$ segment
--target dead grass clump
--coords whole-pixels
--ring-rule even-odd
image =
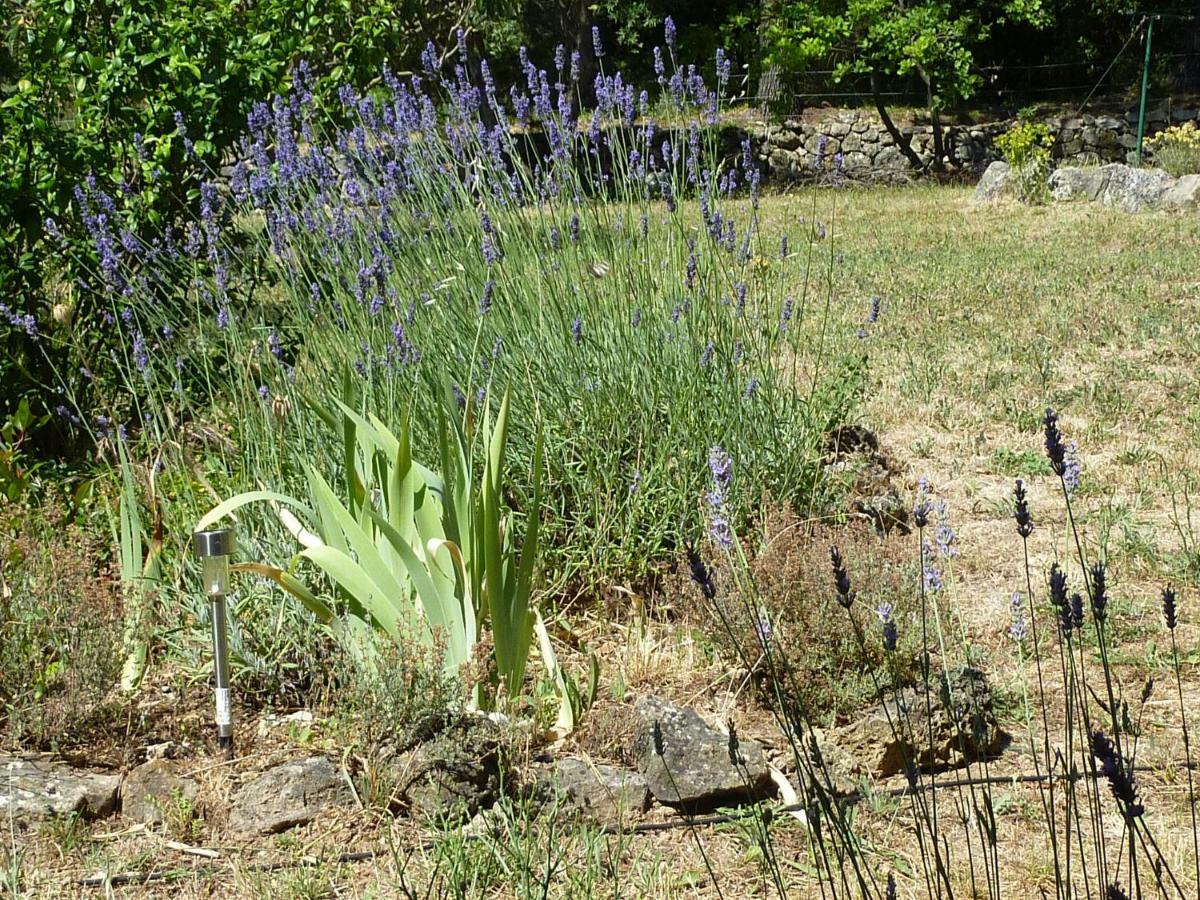
[[[110,695],[119,675],[122,620],[119,589],[107,562],[107,549],[95,533],[68,522],[61,509],[49,508],[24,511],[18,528],[0,530],[0,744],[29,749],[64,750],[87,743],[109,718],[104,698]]]

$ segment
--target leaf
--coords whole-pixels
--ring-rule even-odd
[[[199,531],[207,530],[226,516],[251,503],[262,501],[272,501],[289,505],[314,520],[318,517],[307,505],[289,495],[267,490],[256,490],[239,494],[219,504],[203,516],[196,524],[194,530]]]
[[[271,579],[294,596],[322,622],[327,624],[333,621],[333,610],[316,596],[306,585],[286,570],[273,566],[257,563],[239,563],[231,566],[231,572],[247,572]]]

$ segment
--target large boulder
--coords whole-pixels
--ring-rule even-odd
[[[229,825],[236,832],[270,834],[308,823],[330,809],[348,807],[354,805],[355,797],[343,773],[328,758],[317,756],[290,762],[271,768],[241,788],[234,796],[230,812]]]
[[[1200,206],[1200,173],[1181,176],[1163,195],[1161,204],[1164,208],[1171,209],[1193,210]]]
[[[976,187],[974,199],[980,202],[990,202],[997,199],[1007,192],[1012,175],[1009,164],[1001,160],[992,162],[983,173]]]
[[[119,775],[79,770],[54,761],[36,761],[10,756],[0,756],[0,822],[12,821],[24,827],[51,818],[76,814],[89,819],[104,817],[115,812],[121,779]]]
[[[1097,198],[1105,205],[1132,213],[1158,207],[1169,189],[1173,186],[1174,181],[1168,173],[1155,169],[1136,168],[1118,163],[1102,166],[1099,171],[1105,175],[1104,187]]]
[[[1048,180],[1048,185],[1054,199],[1060,201],[1079,200],[1096,201],[1105,188],[1108,178],[1107,168],[1088,167],[1061,166],[1052,172]]]
[[[132,770],[125,778],[121,785],[122,816],[132,821],[150,824],[161,824],[164,820],[166,811],[176,804],[194,804],[199,791],[199,785],[195,780],[182,774],[176,762],[165,759],[152,759]]]
[[[985,675],[978,669],[964,668],[948,678],[942,677],[929,686],[928,698],[923,686],[906,688],[854,722],[831,732],[830,739],[851,760],[854,773],[884,778],[904,773],[911,762],[926,771],[937,771],[991,756],[1003,746],[1005,736],[999,727],[993,711],[991,694]]]
[[[730,737],[710,726],[693,710],[653,696],[644,696],[637,701],[635,709],[640,721],[633,748],[638,768],[655,798],[665,804],[690,810],[758,800],[773,791],[772,779],[761,745],[754,740],[740,739],[737,746],[738,766],[731,761]]]

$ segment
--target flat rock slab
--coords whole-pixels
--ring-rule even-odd
[[[644,813],[650,806],[651,798],[646,779],[639,773],[578,758],[565,758],[556,761],[550,775],[554,786],[558,789],[569,807],[578,811],[584,819],[603,825],[621,825]]]
[[[199,792],[199,784],[193,779],[182,774],[181,766],[175,761],[160,758],[150,760],[129,772],[121,786],[122,815],[131,821],[157,825],[164,821],[166,811],[178,804],[193,804]]]
[[[738,744],[739,763],[736,767],[730,759],[729,736],[709,726],[694,710],[652,696],[644,696],[634,706],[640,722],[633,749],[638,768],[655,798],[664,804],[688,809],[709,808],[725,804],[751,802],[768,795],[774,788],[761,744],[743,738]],[[655,746],[655,722],[661,732],[661,749]]]
[[[1133,213],[1158,207],[1167,191],[1174,185],[1175,180],[1163,170],[1135,168],[1117,163],[1101,167],[1099,171],[1107,177],[1097,199],[1105,205]]]
[[[75,813],[89,819],[100,818],[115,812],[121,779],[119,775],[92,772],[73,768],[61,763],[49,761],[32,761],[10,756],[0,756],[0,821],[14,820],[24,826],[51,818]]]
[[[329,759],[317,756],[286,763],[268,770],[238,790],[234,796],[230,812],[229,825],[236,832],[270,834],[308,823],[329,809],[351,807],[356,800],[344,776]]]

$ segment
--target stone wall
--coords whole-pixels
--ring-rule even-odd
[[[819,173],[832,173],[839,152],[843,170],[849,177],[878,180],[905,178],[911,166],[875,113],[861,110],[837,111],[818,121],[791,120],[750,130],[768,178],[779,181],[811,179]],[[1056,138],[1053,157],[1068,163],[1133,162],[1136,148],[1137,109],[1115,114],[1048,117],[1042,120]],[[993,140],[1014,124],[1012,119],[993,122],[949,125],[942,128],[945,150],[952,168],[978,173],[1000,156]],[[1197,108],[1170,109],[1162,105],[1148,110],[1146,132],[1148,137],[1166,126],[1200,118]],[[933,160],[933,130],[931,125],[897,125],[902,134],[911,136],[912,147],[924,162]]]

